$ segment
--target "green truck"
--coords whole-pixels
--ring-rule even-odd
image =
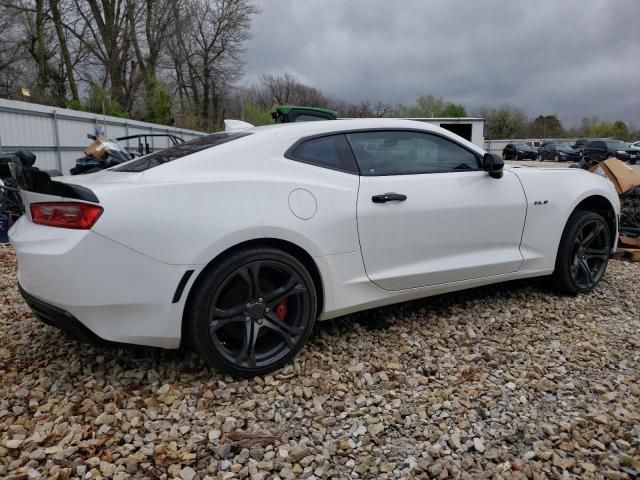
[[[285,106],[277,107],[274,112],[271,113],[272,117],[276,123],[289,123],[306,121],[327,120],[336,120],[338,117],[338,113],[332,110],[322,108],[286,105]]]

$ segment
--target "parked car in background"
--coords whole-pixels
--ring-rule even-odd
[[[640,141],[635,141],[637,142],[633,142],[629,145],[632,149],[639,150],[640,150]]]
[[[505,146],[502,153],[503,160],[523,160],[527,159],[536,160],[538,155],[537,151],[527,143],[510,143]]]
[[[583,138],[584,139],[579,139],[575,141],[573,145],[571,145],[572,148],[580,152],[583,148],[589,141],[589,139]]]
[[[626,143],[620,140],[595,140],[587,143],[583,149],[582,153],[584,157],[592,161],[603,161],[610,157],[615,157],[622,161],[628,162],[632,164],[636,163],[639,155],[638,151],[634,148],[631,147]]]
[[[580,153],[569,145],[557,143],[558,144],[550,144],[539,151],[539,158],[541,161],[548,160],[552,160],[556,162],[569,161],[580,161]]]

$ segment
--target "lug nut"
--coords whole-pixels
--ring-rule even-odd
[[[262,319],[258,319],[257,322],[259,325],[262,325],[263,321]]]
[[[270,308],[266,308],[265,311],[267,313],[271,312],[270,311]]]

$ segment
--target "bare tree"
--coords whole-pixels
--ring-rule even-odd
[[[0,95],[7,97],[16,95],[19,87],[29,85],[33,67],[28,48],[28,42],[25,42],[24,21],[23,23],[24,12],[16,8],[15,2],[0,3]]]
[[[174,10],[174,19],[178,28],[170,38],[170,52],[174,63],[175,73],[182,104],[197,108],[206,128],[215,128],[221,123],[224,97],[230,87],[241,75],[243,66],[244,43],[250,36],[250,18],[259,11],[249,0],[185,0],[182,11]]]
[[[262,88],[259,93],[261,106],[268,109],[274,105],[294,104],[315,107],[327,106],[328,101],[324,94],[316,88],[304,84],[300,82],[290,73],[285,73],[281,75],[263,75],[261,79]]]
[[[60,0],[49,0],[49,7],[51,16],[55,29],[60,48],[62,59],[64,63],[65,72],[71,94],[72,100],[79,101],[79,97],[78,88],[74,72],[74,66],[68,44],[65,30],[60,8]]]
[[[65,105],[69,99],[79,104],[82,96],[85,108],[94,109],[96,104],[114,103],[133,116],[144,116],[148,99],[161,98],[164,106],[170,103],[168,86],[178,98],[181,109],[195,114],[201,127],[216,128],[221,122],[233,84],[242,76],[244,64],[244,43],[250,36],[250,20],[259,10],[251,0],[0,0],[0,41],[0,80],[5,81],[7,93],[16,86],[18,66],[28,65],[28,75],[24,75],[23,84],[31,86],[39,102],[52,97],[58,105]]]

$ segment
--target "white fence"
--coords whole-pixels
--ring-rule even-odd
[[[504,148],[507,144],[512,143],[542,142],[547,142],[552,141],[567,144],[573,144],[579,138],[547,138],[543,139],[537,138],[527,138],[523,139],[505,139],[489,140],[487,138],[484,142],[484,150],[490,153],[501,155]]]
[[[42,169],[57,169],[67,174],[74,165],[75,160],[83,155],[83,151],[91,143],[86,134],[94,134],[99,127],[107,137],[111,138],[142,134],[169,134],[177,136],[186,141],[204,135],[200,132],[108,116],[17,101],[0,99],[0,153],[7,153],[22,149],[33,151],[37,155],[36,166]],[[149,146],[155,150],[170,146],[169,137],[149,137]],[[137,147],[137,141],[123,141],[124,147]]]

